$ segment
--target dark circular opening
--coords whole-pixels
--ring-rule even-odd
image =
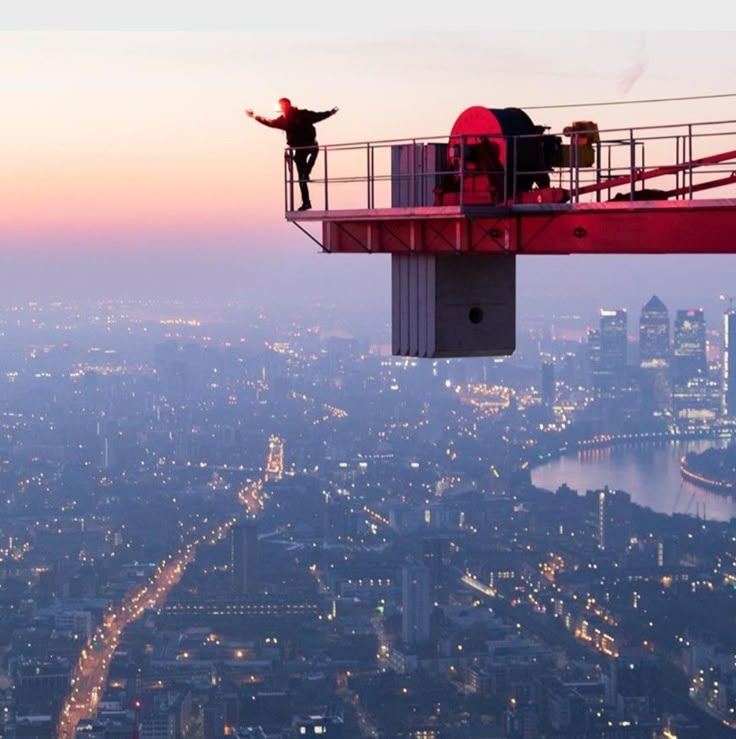
[[[469,311],[468,317],[471,323],[478,324],[482,322],[484,316],[483,311],[480,307],[474,306]]]

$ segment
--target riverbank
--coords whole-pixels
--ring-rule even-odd
[[[628,440],[601,446],[566,450],[562,453],[541,460],[530,469],[532,482],[535,486],[554,491],[564,483],[584,495],[587,490],[603,489],[604,485],[630,493],[634,503],[666,515],[680,514],[722,521],[727,521],[736,516],[736,498],[693,485],[682,477],[680,467],[681,458],[690,452],[700,452],[713,446],[719,447],[728,442],[724,439],[654,440]]]
[[[730,480],[722,477],[718,477],[711,473],[707,473],[703,470],[696,469],[697,464],[699,459],[699,455],[687,454],[682,457],[680,461],[680,472],[682,477],[690,483],[698,487],[718,493],[723,495],[732,496],[736,493],[736,485],[732,476]],[[708,450],[715,453],[720,452],[725,454],[728,450]]]

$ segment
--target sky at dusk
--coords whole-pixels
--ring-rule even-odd
[[[51,22],[41,31],[19,17],[16,29],[0,30],[0,90],[3,102],[0,152],[0,290],[9,299],[77,296],[242,298],[250,291],[277,301],[334,291],[336,299],[378,305],[389,315],[389,258],[326,256],[283,218],[282,133],[265,129],[242,115],[246,106],[271,116],[275,100],[286,94],[298,105],[321,111],[339,105],[340,113],[317,127],[320,144],[447,134],[458,114],[468,106],[517,107],[736,92],[736,31],[513,31],[409,30],[367,27],[362,32],[341,30],[275,30],[273,24],[260,30],[147,30],[143,25],[120,30],[56,30]],[[637,311],[653,291],[673,304],[689,299],[716,304],[718,294],[736,292],[736,255],[732,257],[532,257],[519,260],[518,300],[529,308],[555,303],[561,312],[616,302]],[[558,131],[575,119],[592,118],[603,128],[736,118],[736,98],[665,104],[529,111],[535,121]]]

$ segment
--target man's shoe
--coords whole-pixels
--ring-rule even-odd
[[[302,206],[298,208],[298,211],[305,211],[310,210],[312,206],[310,202],[306,202],[301,205]]]

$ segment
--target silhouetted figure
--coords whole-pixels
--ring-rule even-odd
[[[307,182],[318,156],[319,151],[314,124],[332,116],[338,111],[337,107],[325,112],[316,112],[298,108],[292,105],[288,98],[281,98],[278,103],[282,113],[279,117],[271,119],[256,115],[250,110],[246,110],[246,115],[251,118],[268,127],[280,129],[286,132],[287,145],[295,150],[290,154],[297,168],[302,201],[300,211],[311,209],[311,204]]]

